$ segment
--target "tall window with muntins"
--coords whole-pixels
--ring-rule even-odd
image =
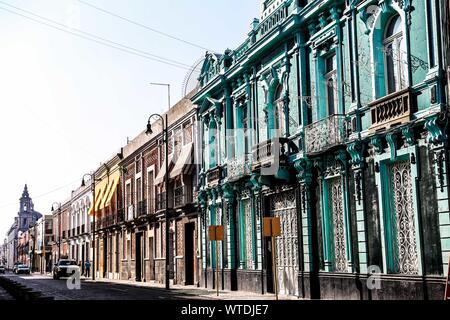
[[[138,178],[136,181],[136,202],[139,206],[142,198],[142,183],[141,178]],[[141,212],[138,213],[141,214]]]
[[[402,29],[402,21],[401,16],[397,15],[390,19],[385,32],[383,44],[383,49],[385,61],[385,72],[386,92],[389,94],[399,91],[407,87],[407,81],[405,77],[406,69],[406,59],[403,48],[404,46],[404,39]]]
[[[214,118],[210,118],[209,129],[209,168],[215,168],[218,164],[218,154],[219,154],[217,146],[218,146],[218,138],[217,136],[218,132],[217,128],[217,124]]]
[[[419,262],[415,223],[415,214],[413,204],[413,190],[411,172],[411,164],[409,160],[403,160],[387,165],[384,174],[389,179],[384,179],[385,183],[383,193],[388,199],[386,206],[386,211],[384,219],[385,223],[385,230],[387,265],[387,273],[394,273],[414,275],[419,273]]]
[[[174,148],[175,156],[177,156],[180,154],[182,146],[183,134],[182,130],[179,128],[178,130],[177,128],[174,134]]]
[[[132,196],[131,183],[127,183],[126,186],[126,204],[128,216],[128,220],[130,220],[132,217],[132,208],[130,208],[132,204],[131,197]]]
[[[193,133],[192,131],[193,127],[191,123],[187,123],[189,124],[185,124],[183,128],[183,133],[184,145],[191,143],[193,140]]]
[[[283,89],[283,85],[279,85],[276,92],[275,96],[274,105],[275,114],[276,130],[277,128],[279,134],[277,135],[282,137],[286,135],[287,130],[286,129],[286,115],[284,103]]]
[[[148,174],[147,183],[147,189],[148,195],[147,193],[148,205],[148,209],[149,213],[154,213],[154,203],[155,205],[154,198],[154,179],[154,175],[153,171],[149,171]]]
[[[333,54],[325,58],[324,79],[326,86],[326,96],[327,116],[335,115],[338,103],[337,84],[337,67],[336,56],[337,55]]]
[[[248,110],[247,105],[244,105],[242,108],[242,123],[244,138],[244,154],[248,154],[250,149],[249,145],[249,141],[248,118]]]

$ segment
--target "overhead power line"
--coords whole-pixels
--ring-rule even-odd
[[[52,190],[46,192],[37,196],[33,197],[33,199],[38,199],[46,196],[61,190],[68,187],[72,185],[76,182],[80,182],[81,180],[79,177],[78,179],[71,181],[71,182],[64,185],[56,188]],[[0,205],[0,209],[18,204],[15,202],[13,203],[4,204]]]
[[[8,9],[0,6],[0,9],[38,23],[70,34],[96,43],[138,56],[150,60],[162,63],[186,70],[191,70],[190,66],[186,64],[159,56],[128,46],[110,40],[75,28],[72,28],[68,26],[26,10],[17,7],[1,1],[0,3],[21,11],[51,23],[44,22],[23,14]],[[62,29],[55,24],[63,27]]]
[[[130,19],[122,16],[115,13],[99,7],[92,4],[88,2],[81,0],[77,0],[81,3],[94,9],[122,20],[143,28],[151,31],[158,34],[166,37],[186,44],[206,51],[210,51],[213,52],[213,50],[211,50],[202,46],[186,40],[180,38],[169,34],[167,33],[148,26]]]

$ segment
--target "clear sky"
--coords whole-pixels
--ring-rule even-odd
[[[172,103],[181,99],[183,83],[187,70],[160,63],[92,42],[38,23],[0,8],[0,140],[1,144],[0,163],[1,172],[0,193],[0,240],[4,237],[19,209],[19,199],[26,182],[37,211],[48,215],[53,202],[65,200],[80,183],[84,173],[90,172],[125,145],[128,137],[132,138],[144,129],[149,114],[167,109],[167,95],[164,87],[150,87],[149,82],[163,82],[172,84]],[[150,27],[209,49],[222,52],[227,48],[236,48],[245,38],[253,18],[259,16],[259,0],[82,0],[94,5]],[[180,62],[190,66],[204,56],[205,50],[168,38],[101,12],[77,0],[0,0],[0,7],[48,23],[40,18],[7,5],[11,5],[70,27],[76,29],[155,55]]]

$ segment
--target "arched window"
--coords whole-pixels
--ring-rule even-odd
[[[406,87],[407,83],[405,76],[406,68],[406,60],[403,49],[404,45],[404,38],[402,30],[402,20],[400,16],[396,14],[389,22],[385,31],[383,45],[385,60],[385,78],[387,95],[398,91]]]

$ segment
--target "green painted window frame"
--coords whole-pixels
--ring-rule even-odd
[[[343,209],[344,228],[345,238],[345,251],[347,262],[347,273],[349,267],[350,259],[349,255],[350,245],[348,219],[349,210],[348,205],[345,199],[345,176],[339,174],[324,178],[322,178],[321,185],[321,196],[322,232],[324,263],[325,271],[332,272],[336,272],[336,258],[334,244],[332,210],[330,207],[329,190],[329,181],[333,179],[339,179],[342,190],[342,198],[341,198]]]
[[[423,262],[422,245],[421,222],[421,214],[418,202],[419,196],[418,183],[417,179],[420,177],[419,166],[420,162],[418,146],[411,146],[396,151],[395,157],[389,152],[379,155],[374,156],[374,162],[379,164],[380,171],[375,173],[376,184],[378,190],[379,212],[380,230],[382,250],[383,266],[383,273],[404,276],[410,276],[403,274],[390,272],[395,269],[394,264],[395,259],[392,251],[388,248],[392,248],[393,238],[389,236],[392,230],[390,224],[390,220],[391,196],[387,190],[391,189],[385,186],[390,183],[389,171],[387,167],[398,161],[403,161],[410,158],[413,153],[416,159],[416,164],[411,163],[411,178],[412,184],[414,217],[417,253],[418,257],[418,276],[423,275]],[[386,232],[387,228],[389,232]]]

